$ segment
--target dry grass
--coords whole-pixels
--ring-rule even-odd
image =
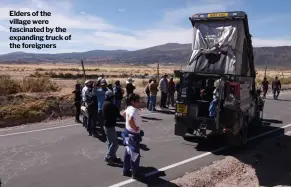
[[[52,92],[59,91],[59,86],[53,81],[46,77],[38,77],[34,78],[28,77],[24,77],[20,80],[17,80],[10,77],[12,76],[6,75],[0,75],[0,95],[13,94],[23,92]]]

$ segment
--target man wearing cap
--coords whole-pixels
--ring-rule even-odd
[[[88,89],[86,90],[85,97],[85,105],[87,109],[88,115],[87,125],[86,127],[90,137],[91,136],[92,136],[94,132],[95,127],[97,118],[97,107],[98,103],[97,98],[93,90],[93,82],[89,82],[87,85]]]
[[[96,94],[98,101],[98,125],[101,131],[103,130],[104,123],[102,115],[102,107],[105,100],[105,95],[106,91],[108,91],[107,87],[107,83],[105,79],[102,79],[100,82],[100,88],[97,89]]]
[[[119,146],[118,141],[118,139],[115,127],[116,127],[116,117],[117,119],[119,113],[117,113],[116,107],[113,102],[114,98],[114,95],[112,91],[108,90],[105,94],[105,100],[102,107],[102,113],[104,121],[104,130],[106,135],[108,147],[108,150],[104,159],[110,166],[111,164],[121,162],[120,158],[117,157],[116,154],[117,151]]]
[[[161,79],[159,85],[160,83],[161,97],[161,102],[160,107],[163,108],[167,108],[166,105],[167,101],[168,87],[168,82],[167,78],[168,76],[166,73],[163,77],[163,79]]]

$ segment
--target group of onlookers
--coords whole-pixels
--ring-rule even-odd
[[[89,80],[85,81],[85,86],[81,89],[80,84],[77,84],[75,90],[72,92],[75,94],[76,122],[81,123],[79,119],[81,111],[83,115],[83,125],[87,130],[90,136],[101,136],[107,140],[108,149],[105,157],[103,158],[108,165],[112,165],[116,163],[122,163],[122,160],[115,155],[119,147],[118,138],[116,130],[117,120],[125,120],[125,128],[122,133],[123,143],[125,147],[125,153],[123,163],[123,176],[131,176],[136,179],[145,178],[139,171],[139,163],[140,157],[139,146],[144,132],[139,129],[142,121],[138,111],[140,102],[140,96],[134,93],[135,88],[133,85],[133,79],[129,77],[126,83],[126,102],[127,108],[121,115],[120,110],[124,92],[122,87],[120,81],[116,81],[114,87],[106,82],[106,80],[102,78],[98,78],[96,82]]]
[[[178,91],[179,91],[179,83],[177,84],[176,85],[172,77],[168,81],[168,75],[165,74],[158,84],[156,79],[154,78],[149,80],[149,81],[145,89],[145,92],[147,96],[147,109],[150,111],[156,111],[157,93],[158,95],[159,88],[161,93],[160,107],[163,108],[167,108],[171,105],[173,108],[175,104],[175,92]]]

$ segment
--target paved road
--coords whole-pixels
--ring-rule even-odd
[[[225,156],[224,154],[212,154],[211,151],[221,148],[224,145],[216,141],[213,145],[207,144],[198,144],[194,139],[185,140],[179,137],[173,135],[174,126],[173,123],[173,115],[163,113],[151,114],[145,112],[143,116],[143,129],[145,132],[141,162],[144,172],[152,172],[158,169],[162,172],[149,178],[147,182],[137,182],[122,176],[120,167],[111,167],[106,165],[103,160],[106,150],[106,144],[96,138],[89,137],[81,125],[72,123],[72,119],[59,122],[36,124],[19,128],[0,130],[0,176],[4,186],[109,186],[113,185],[124,186],[149,186],[163,184],[170,186],[173,185],[169,181],[183,175],[185,172],[189,172],[206,165]],[[291,123],[291,93],[282,93],[281,100],[276,101],[272,100],[267,100],[265,110],[265,114],[264,118],[269,120],[272,125],[249,135],[252,137],[265,131],[269,131],[282,126],[288,128]],[[124,148],[121,146],[118,151],[119,156],[123,156]]]

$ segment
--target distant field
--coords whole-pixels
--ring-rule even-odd
[[[40,65],[32,64],[19,65],[15,64],[0,64],[0,70],[2,74],[7,74],[14,78],[19,79],[25,76],[29,76],[37,74],[44,75],[49,75],[53,74],[56,76],[52,78],[62,89],[58,93],[62,95],[70,94],[76,83],[78,79],[83,79],[81,78],[74,78],[71,76],[77,75],[81,76],[83,74],[81,65],[73,64],[38,64]],[[137,87],[137,93],[143,94],[143,89],[146,83],[148,78],[144,76],[156,76],[157,72],[157,65],[139,66],[134,66],[117,64],[113,65],[94,65],[85,63],[86,75],[103,75],[109,82],[113,83],[114,80],[120,80],[124,85],[127,77],[135,77],[135,83]],[[279,70],[272,69],[267,71],[267,77],[270,79],[274,78],[276,75],[280,77],[285,79],[290,80],[291,76],[291,68],[289,69]],[[179,70],[184,67],[176,66],[160,66],[160,75],[166,74],[173,74],[174,70]],[[257,81],[261,81],[264,76],[264,69],[257,69]]]
[[[31,65],[25,64],[21,65],[9,64],[0,64],[0,127],[19,125],[27,123],[42,121],[65,116],[72,116],[74,113],[74,107],[72,91],[74,90],[74,86],[77,82],[81,82],[83,78],[81,65],[71,64],[47,64]],[[99,75],[103,75],[110,84],[119,79],[124,86],[127,78],[132,76],[135,80],[134,84],[137,88],[135,92],[145,97],[144,89],[149,77],[157,75],[157,65],[142,66],[120,65],[92,65],[85,64],[86,74],[96,80]],[[287,85],[291,84],[291,69],[278,70],[273,69],[267,71],[267,76],[270,81],[277,75],[283,81],[284,87],[290,87]],[[179,70],[184,68],[179,66],[160,66],[160,75],[166,74],[173,75],[174,70]],[[261,82],[264,76],[264,69],[257,69],[257,84]]]

